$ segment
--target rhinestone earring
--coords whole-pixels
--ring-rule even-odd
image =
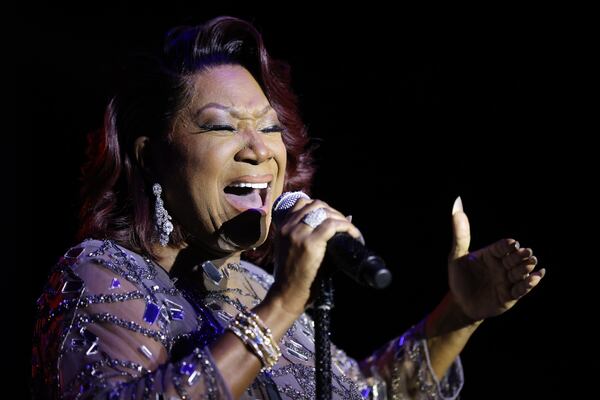
[[[161,197],[162,189],[161,185],[158,183],[153,184],[153,192],[155,196],[155,216],[156,228],[158,232],[160,245],[163,247],[166,247],[169,241],[170,234],[173,230],[172,218],[164,207],[163,201]]]

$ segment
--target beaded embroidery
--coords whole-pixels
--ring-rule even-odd
[[[273,277],[249,263],[229,264],[224,267],[231,273],[242,274],[250,286],[203,292],[178,284],[150,260],[123,248],[112,241],[88,240],[69,250],[59,262],[38,302],[39,319],[36,324],[33,356],[34,380],[39,386],[53,390],[48,397],[91,395],[104,395],[109,398],[131,397],[140,392],[146,398],[194,398],[217,399],[227,395],[227,390],[205,346],[223,332],[223,328],[239,310],[257,305],[273,282]],[[355,361],[333,346],[333,399],[407,399],[408,390],[417,390],[421,399],[454,399],[462,386],[462,370],[458,360],[440,383],[433,378],[424,341],[416,328],[376,352],[363,367],[373,372],[378,358],[393,353],[387,394],[386,384],[379,375],[366,378]],[[280,342],[282,356],[270,373],[261,373],[241,398],[246,400],[278,398],[314,399],[314,322],[304,313],[288,330]],[[113,350],[97,328],[110,327],[111,332],[120,332],[135,343],[130,351],[138,358],[129,360],[111,356]],[[79,267],[86,262],[115,275],[103,283],[104,292],[90,292],[87,282],[78,276]],[[121,304],[139,308],[139,314],[132,318],[123,318],[116,313]],[[65,366],[78,365],[78,370],[64,370]]]

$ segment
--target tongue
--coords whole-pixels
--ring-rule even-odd
[[[240,195],[229,193],[225,193],[225,196],[230,203],[236,208],[241,211],[245,211],[246,209],[259,208],[263,207],[263,202],[258,190],[254,190],[248,194],[244,195]]]

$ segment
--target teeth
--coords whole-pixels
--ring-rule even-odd
[[[268,183],[250,183],[242,182],[240,183],[235,183],[228,186],[233,187],[239,187],[244,188],[249,187],[247,188],[261,189],[265,189],[268,187]]]

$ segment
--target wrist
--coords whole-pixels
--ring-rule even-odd
[[[271,369],[277,362],[281,354],[280,348],[278,344],[279,340],[273,337],[273,332],[265,324],[257,314],[248,310],[242,310],[229,324],[226,328],[235,334],[255,355],[260,361],[263,367],[260,371],[271,371]]]
[[[279,339],[299,317],[303,311],[295,311],[286,306],[285,300],[279,295],[269,291],[262,302],[253,309],[253,310],[260,318],[266,326],[270,328],[275,338]]]
[[[282,286],[278,286],[276,282],[269,290],[265,296],[263,302],[270,307],[289,315],[291,317],[295,317],[294,320],[300,316],[306,309],[310,294],[306,292],[306,295],[294,288],[294,290],[286,290],[286,287]]]
[[[483,321],[483,319],[473,319],[464,312],[450,291],[449,291],[440,303],[427,317],[425,323],[425,336],[429,338],[445,335],[452,332],[456,333],[461,332],[470,335]]]
[[[477,319],[472,317],[468,315],[456,300],[454,295],[449,290],[444,299],[447,302],[447,306],[449,310],[449,313],[453,318],[456,321],[457,325],[465,327],[472,326],[476,327],[482,323],[485,319]]]

